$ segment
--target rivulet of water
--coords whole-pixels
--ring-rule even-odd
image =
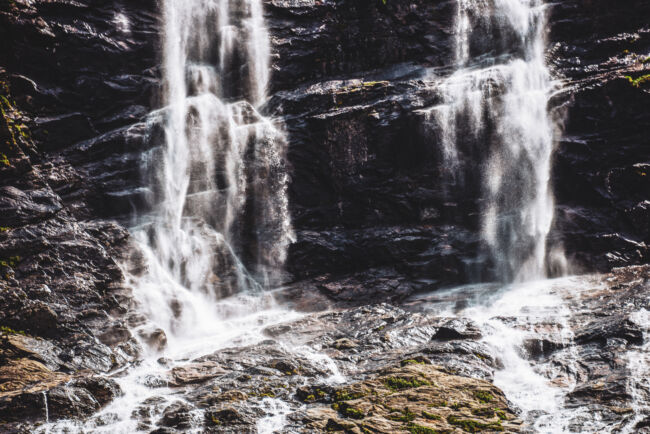
[[[151,117],[153,125],[161,125],[164,132],[164,145],[145,160],[144,169],[150,180],[152,212],[132,231],[148,268],[146,272],[132,278],[134,294],[149,323],[166,332],[170,352],[188,353],[190,344],[227,331],[222,329],[230,318],[246,317],[272,307],[235,296],[233,305],[218,300],[237,293],[250,294],[279,283],[288,245],[292,239],[286,192],[288,177],[284,165],[286,141],[281,129],[257,110],[265,100],[269,77],[270,49],[261,0],[232,1],[226,0],[164,0],[162,4],[163,24],[163,108]],[[238,303],[248,301],[249,307]]]

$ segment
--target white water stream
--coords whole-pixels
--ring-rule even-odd
[[[125,393],[87,422],[62,421],[44,426],[41,432],[104,432],[129,434],[148,430],[139,421],[138,410],[151,411],[153,427],[168,403],[184,399],[175,390],[163,386],[172,368],[225,347],[249,345],[264,339],[261,330],[270,325],[301,316],[277,306],[268,290],[280,280],[288,246],[293,237],[287,207],[287,174],[284,168],[285,136],[276,124],[256,110],[265,101],[269,77],[269,40],[263,17],[262,0],[163,0],[163,108],[149,116],[152,131],[162,126],[165,142],[145,155],[143,170],[151,186],[150,201],[154,212],[137,218],[132,233],[146,270],[128,276],[138,307],[139,322],[131,331],[141,341],[144,353],[141,362],[115,377]],[[265,403],[270,415],[259,423],[259,432],[271,432],[283,424],[286,405],[274,400]],[[146,342],[162,331],[167,341],[165,349],[149,348]],[[195,432],[200,432],[202,416],[197,410]],[[164,401],[152,406],[152,398]]]
[[[544,59],[546,16],[542,0],[459,0],[455,36],[456,72],[439,83],[444,103],[428,110],[428,118],[438,126],[444,166],[451,182],[461,188],[465,185],[467,161],[480,162],[482,195],[481,228],[483,243],[497,279],[505,282],[535,280],[545,277],[546,240],[553,218],[553,200],[549,189],[551,153],[553,149],[555,129],[547,107],[554,86]]]
[[[564,412],[564,398],[573,386],[566,372],[556,370],[552,363],[533,363],[528,356],[531,346],[540,344],[544,340],[568,345],[573,337],[567,322],[571,313],[564,303],[563,295],[580,289],[583,281],[578,277],[567,277],[558,279],[533,281],[508,285],[486,284],[469,285],[422,295],[415,299],[426,300],[426,311],[433,315],[454,318],[469,318],[478,325],[483,334],[482,341],[491,348],[500,365],[494,376],[494,382],[521,411],[521,418],[532,423],[536,432],[555,433],[566,432],[571,417]],[[568,349],[566,357],[573,356]]]
[[[466,186],[467,172],[479,160],[481,200],[481,236],[488,261],[494,269],[493,276],[503,284],[472,285],[430,295],[430,311],[443,316],[470,318],[476,322],[484,333],[483,341],[492,348],[502,366],[495,374],[495,383],[522,412],[522,418],[530,423],[535,432],[566,432],[571,418],[564,410],[564,398],[575,384],[569,373],[557,371],[551,364],[539,365],[529,359],[527,345],[547,339],[568,346],[573,336],[567,322],[571,314],[562,296],[580,285],[578,279],[545,280],[547,265],[546,241],[553,219],[553,199],[550,190],[551,156],[555,140],[555,127],[548,110],[548,102],[555,88],[545,61],[546,8],[541,0],[459,0],[456,21],[455,46],[456,72],[440,82],[443,103],[426,111],[428,120],[437,126],[447,178],[461,191]],[[445,301],[446,297],[463,300],[463,309]],[[568,349],[569,365],[576,362]]]

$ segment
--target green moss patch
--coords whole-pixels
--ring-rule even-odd
[[[412,412],[407,408],[403,409],[405,410],[398,411],[400,410],[394,410],[393,408],[393,412],[395,412],[398,414],[392,414],[388,416],[388,419],[395,421],[402,422],[409,422],[415,419],[416,418],[416,414]]]
[[[412,359],[408,359],[400,362],[400,363],[402,367],[407,365],[416,364],[424,365],[425,363],[425,362],[421,360]]]
[[[476,399],[483,403],[487,403],[491,402],[494,398],[494,397],[490,392],[484,391],[478,391],[473,394],[476,398]]]
[[[423,410],[422,415],[423,417],[430,420],[441,420],[441,416],[431,413],[424,411]]]
[[[410,423],[407,427],[408,432],[412,434],[439,434],[439,431],[436,430],[428,427],[412,423]]]
[[[646,74],[639,77],[635,78],[634,78],[630,76],[625,76],[625,77],[633,87],[640,88],[642,85],[650,82],[650,74]]]
[[[366,393],[362,392],[356,392],[348,390],[338,390],[340,391],[336,391],[333,397],[334,401],[338,402],[341,401],[346,401],[358,399],[363,397],[367,395]]]
[[[355,419],[362,419],[366,416],[363,411],[350,405],[345,402],[338,403],[332,404],[332,408],[338,411],[342,415],[348,418]]]
[[[20,256],[12,256],[6,259],[0,259],[0,266],[5,267],[9,267],[13,268],[14,267],[20,262],[21,258]]]
[[[27,334],[23,331],[18,331],[6,326],[0,326],[0,333],[5,334],[9,334],[20,335],[24,336]]]
[[[386,387],[393,391],[401,390],[420,387],[432,384],[427,381],[414,378],[409,379],[398,377],[389,377],[383,380],[383,382]]]

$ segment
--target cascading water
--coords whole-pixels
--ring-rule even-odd
[[[458,186],[463,186],[467,171],[480,170],[479,182],[482,193],[481,228],[482,239],[498,279],[507,282],[537,279],[545,277],[546,238],[553,218],[553,202],[549,187],[550,163],[554,140],[554,126],[546,106],[554,86],[544,60],[544,38],[545,18],[544,5],[539,0],[459,0],[456,22],[456,46],[455,51],[457,71],[441,83],[443,103],[430,111],[430,117],[439,127],[444,166]],[[476,166],[469,167],[466,160],[471,160]]]
[[[285,138],[281,129],[257,111],[265,100],[269,77],[270,49],[261,0],[231,2],[227,0],[163,0],[163,108],[149,116],[151,139],[161,136],[164,143],[145,154],[143,171],[151,187],[149,196],[152,212],[137,218],[132,233],[144,271],[128,273],[138,307],[131,320],[133,333],[142,343],[144,358],[118,380],[125,394],[85,423],[62,421],[44,426],[43,432],[78,432],[83,431],[133,433],[153,428],[138,421],[137,408],[144,408],[153,422],[160,417],[160,409],[147,409],[146,401],[153,399],[165,403],[182,402],[173,390],[151,386],[151,378],[166,378],[172,368],[229,345],[236,339],[240,346],[263,340],[261,330],[270,324],[295,318],[299,315],[277,307],[271,294],[260,292],[281,282],[287,247],[293,238],[289,217],[286,192],[288,176],[284,168]],[[270,415],[260,424],[260,432],[273,431],[284,419],[285,408],[280,401],[267,405]],[[196,410],[197,427],[189,432],[201,432],[201,410]],[[149,348],[152,336],[166,337]],[[124,269],[140,269],[129,264]],[[167,362],[157,363],[162,356]]]
[[[287,176],[283,166],[285,143],[283,133],[255,110],[265,100],[269,67],[269,43],[262,16],[261,2],[255,0],[239,3],[212,0],[182,1],[163,1],[165,104],[163,118],[166,144],[161,156],[148,163],[153,172],[154,202],[158,208],[156,224],[152,226],[146,239],[161,264],[171,272],[176,280],[192,290],[207,287],[218,294],[212,274],[234,251],[259,278],[282,266],[292,234],[288,215],[286,194]],[[235,264],[237,288],[247,283],[240,264]],[[232,250],[216,249],[225,258],[214,258],[215,244],[226,243]],[[240,97],[247,98],[236,102],[229,102]],[[246,248],[255,244],[255,250]]]
[[[211,328],[214,316],[213,307],[216,299],[241,291],[258,289],[278,282],[292,235],[286,198],[287,174],[283,167],[285,142],[282,132],[269,120],[260,115],[256,108],[264,101],[268,84],[269,42],[263,19],[261,2],[256,0],[240,3],[212,0],[183,1],[170,0],[163,2],[163,59],[165,108],[152,117],[152,123],[163,122],[165,147],[154,149],[145,164],[152,186],[151,200],[155,210],[152,219],[133,231],[149,267],[149,272],[135,279],[136,295],[150,320],[173,335]]]
[[[170,341],[170,352],[189,350],[199,336],[197,350],[202,345],[200,337],[226,335],[223,321],[231,315],[239,319],[256,311],[255,303],[244,296],[242,303],[252,304],[247,307],[231,303],[216,303],[217,299],[240,292],[249,293],[278,283],[292,234],[287,207],[286,189],[288,179],[284,166],[285,136],[270,120],[263,117],[256,109],[265,101],[269,77],[269,41],[263,18],[262,1],[231,2],[224,0],[164,0],[163,5],[163,59],[165,107],[153,119],[163,123],[165,146],[145,163],[152,180],[153,221],[133,231],[150,269],[143,276],[134,278],[134,292],[149,321],[164,330]],[[260,306],[262,311],[270,306],[268,297]]]
[[[493,270],[486,275],[506,285],[481,285],[451,290],[455,297],[462,293],[467,306],[455,311],[444,310],[444,302],[438,301],[431,309],[439,314],[473,318],[486,333],[484,340],[499,356],[502,367],[495,375],[495,382],[522,411],[522,416],[537,432],[564,432],[569,418],[562,410],[564,397],[571,386],[560,388],[551,385],[551,380],[567,374],[554,371],[552,366],[536,365],[526,359],[527,343],[548,339],[568,343],[573,335],[568,326],[569,311],[563,303],[563,287],[572,287],[576,284],[571,280],[546,281],[546,240],[553,218],[553,201],[549,186],[555,127],[548,110],[548,101],[555,87],[544,59],[546,16],[542,0],[459,0],[456,20],[455,49],[456,71],[440,83],[442,103],[425,113],[438,132],[445,176],[457,195],[467,189],[479,192],[480,230],[486,261]],[[545,324],[556,324],[557,328],[548,330]]]
[[[288,216],[287,177],[283,162],[286,143],[282,131],[258,111],[266,98],[269,76],[269,36],[264,24],[262,0],[163,0],[163,35],[164,107],[149,117],[152,134],[161,130],[164,143],[145,154],[144,171],[149,181],[152,213],[139,217],[132,231],[146,270],[129,275],[139,310],[132,317],[133,332],[142,342],[144,358],[118,375],[124,394],[86,422],[63,421],[46,425],[43,432],[139,432],[155,428],[165,406],[183,401],[183,393],[163,383],[170,370],[232,344],[245,345],[262,341],[264,327],[299,316],[275,306],[272,297],[259,291],[281,282],[286,250],[293,237]],[[573,336],[568,324],[571,313],[562,300],[566,292],[576,290],[581,283],[570,279],[544,280],[547,264],[546,240],[553,217],[553,200],[549,188],[550,164],[554,141],[554,125],[546,107],[554,86],[544,59],[545,8],[541,0],[458,0],[455,53],[456,71],[440,83],[442,103],[429,111],[429,120],[437,126],[447,177],[458,190],[474,182],[480,192],[481,236],[495,278],[504,284],[480,284],[438,293],[430,311],[436,315],[468,317],[479,323],[485,342],[498,355],[502,367],[493,380],[519,408],[523,419],[537,432],[566,432],[576,412],[565,408],[563,402],[572,385],[571,372],[558,372],[551,362],[532,364],[526,357],[527,346],[550,341],[568,349]],[[264,397],[259,408],[266,415],[255,422],[258,432],[274,432],[284,427],[291,407],[278,398]],[[319,380],[336,385],[345,381],[334,360],[306,346],[283,348],[332,374]],[[645,347],[629,353],[630,365],[639,375],[646,373]],[[192,409],[189,432],[201,432],[202,410]],[[146,346],[153,336],[162,335],[168,339],[164,352]],[[457,300],[460,292],[464,307],[451,310],[444,297]],[[647,329],[648,315],[644,310],[636,319]],[[634,401],[639,411],[647,409],[640,396]],[[569,369],[575,355],[566,349]],[[43,394],[46,421],[48,417],[47,394]],[[550,380],[565,380],[560,388]],[[147,412],[146,417],[133,416],[137,412]]]

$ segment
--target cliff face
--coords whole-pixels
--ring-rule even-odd
[[[2,276],[0,283],[0,322],[3,328],[1,348],[3,388],[2,409],[6,421],[40,418],[43,397],[28,386],[38,384],[52,391],[52,401],[61,415],[93,412],[118,392],[111,381],[76,379],[74,372],[106,372],[137,356],[122,316],[130,307],[130,294],[125,289],[119,264],[126,249],[128,234],[122,225],[103,219],[131,208],[114,193],[130,189],[131,179],[138,179],[139,150],[130,144],[127,128],[150,110],[153,92],[157,84],[156,73],[148,70],[155,62],[156,18],[141,5],[128,7],[107,2],[1,2],[0,6],[0,48],[2,60],[0,71],[0,98],[3,106],[0,127],[0,209]],[[125,16],[137,24],[133,29],[121,27]],[[113,197],[107,210],[104,199]],[[63,386],[72,380],[70,391]]]
[[[398,300],[413,292],[490,276],[490,263],[477,263],[478,240],[478,180],[471,176],[463,189],[450,192],[442,179],[439,136],[422,110],[441,102],[439,81],[450,74],[455,1],[349,1],[271,0],[265,6],[272,38],[273,60],[272,97],[264,109],[285,124],[289,139],[288,162],[291,168],[290,205],[297,241],[291,248],[287,267],[297,288],[322,292],[334,299],[355,304],[379,300]],[[56,385],[70,378],[53,375],[83,370],[108,371],[136,356],[124,316],[131,304],[119,264],[128,250],[127,227],[134,209],[144,209],[145,184],[139,172],[142,152],[161,143],[160,137],[148,135],[143,116],[159,105],[158,12],[155,1],[17,0],[0,2],[0,259],[2,264],[0,325],[49,340],[51,352],[39,352],[44,375]],[[650,3],[639,0],[616,6],[605,0],[563,1],[550,6],[547,58],[560,87],[551,104],[564,126],[554,157],[552,184],[556,199],[556,217],[548,245],[563,248],[577,271],[598,271],[650,261],[650,148],[647,132],[650,124],[648,83],[632,82],[648,72]],[[23,360],[26,349],[5,340],[1,355],[6,360]],[[80,384],[99,403],[108,387]],[[467,161],[468,166],[478,171],[479,161]],[[86,412],[97,407],[88,399]]]
[[[273,1],[265,8],[274,46],[272,96],[266,111],[282,118],[289,134],[292,220],[299,236],[288,261],[295,280],[331,272],[407,278],[409,291],[423,285],[464,282],[476,277],[469,264],[477,257],[478,189],[476,179],[450,195],[440,164],[440,139],[421,109],[440,103],[439,81],[451,72],[455,2],[366,3]],[[159,77],[156,49],[158,42],[155,4],[56,2],[11,3],[3,7],[1,44],[6,80],[35,145],[29,157],[68,213],[83,220],[117,219],[125,225],[133,210],[143,206],[144,183],[140,174],[141,151],[160,144],[160,140],[144,139],[143,116],[157,105]],[[548,57],[561,87],[553,102],[565,126],[555,154],[553,186],[557,201],[556,221],[549,245],[562,244],[578,269],[603,271],[615,266],[646,262],[648,253],[647,141],[645,137],[647,92],[642,84],[637,88],[623,76],[643,76],[649,35],[641,17],[648,6],[639,1],[630,17],[629,8],[606,7],[598,2],[565,2],[550,7]],[[3,175],[3,185],[16,185],[21,178],[12,168]],[[21,227],[21,222],[7,222],[7,227]],[[479,162],[467,163],[477,171]]]
[[[648,111],[641,108],[648,104],[649,93],[646,86],[631,83],[629,78],[636,79],[648,74],[647,52],[650,46],[650,32],[640,15],[648,14],[650,6],[644,2],[635,2],[625,7],[600,1],[586,2],[577,1],[560,3],[552,9],[549,57],[564,84],[562,98],[566,98],[566,122],[555,158],[553,184],[558,203],[555,236],[563,238],[570,255],[582,269],[603,271],[615,266],[649,262],[648,200],[650,148],[647,137]]]
[[[328,273],[348,274],[342,281],[319,286],[339,297],[354,299],[363,286],[364,296],[397,297],[414,290],[490,276],[490,264],[477,261],[481,165],[484,158],[479,153],[463,163],[469,170],[464,188],[450,191],[440,159],[440,134],[421,110],[441,102],[439,83],[449,73],[453,57],[453,22],[456,11],[454,2],[371,2],[364,4],[345,2],[276,2],[269,4],[269,15],[275,37],[275,94],[268,107],[284,115],[290,137],[289,159],[294,168],[290,204],[299,242],[293,246],[290,268],[298,278]],[[599,2],[564,2],[550,6],[547,56],[559,85],[552,107],[563,128],[555,153],[552,184],[556,199],[556,217],[548,247],[564,249],[574,271],[607,271],[610,267],[648,262],[648,145],[646,136],[648,89],[635,86],[624,76],[641,77],[647,69],[648,32],[642,19],[630,16],[630,11],[647,12],[648,5],[639,2],[619,8]],[[472,50],[482,53],[481,41],[472,41]],[[340,275],[325,278],[339,281]]]

